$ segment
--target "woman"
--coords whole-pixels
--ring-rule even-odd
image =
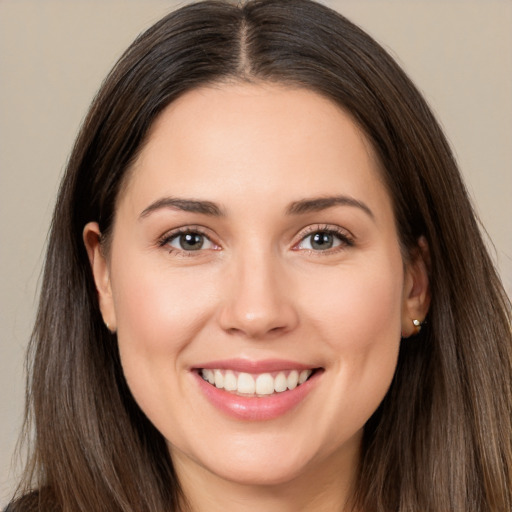
[[[34,451],[14,510],[160,511],[164,510],[509,511],[512,504],[512,430],[510,306],[486,252],[470,204],[446,140],[421,96],[392,59],[367,35],[335,12],[307,0],[251,1],[240,7],[220,2],[196,3],[167,16],[134,42],[107,78],[92,106],[73,150],[54,214],[37,321],[33,337],[29,414],[36,432]]]

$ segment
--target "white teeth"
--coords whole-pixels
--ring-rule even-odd
[[[299,385],[305,382],[310,375],[311,375],[311,371],[309,370],[302,370],[299,376],[298,383]]]
[[[266,373],[265,374],[261,374],[257,377],[256,382],[256,393],[259,395],[271,395],[274,391],[274,380],[270,374]]]
[[[275,379],[274,388],[276,392],[282,392],[286,390],[287,388],[287,379],[284,373],[280,372],[276,377]]]
[[[224,377],[221,371],[219,370],[215,370],[214,373],[214,378],[215,386],[218,388],[223,388],[224,386]]]
[[[203,376],[210,384],[214,385],[215,383],[214,372],[211,370],[203,370]]]
[[[296,388],[298,384],[298,380],[299,376],[298,371],[294,370],[288,375],[287,382],[287,386],[289,390]]]
[[[245,395],[266,396],[276,393],[280,393],[288,390],[292,390],[303,383],[310,377],[313,372],[312,370],[292,370],[288,372],[282,371],[276,374],[265,373],[254,375],[244,372],[237,373],[231,370],[215,369],[203,369],[201,372],[203,379],[220,389]]]
[[[228,391],[233,391],[237,390],[237,378],[232,371],[228,370],[225,375],[224,378],[224,389]]]
[[[239,393],[246,394],[255,394],[255,383],[254,378],[250,374],[241,372],[238,377],[238,384],[237,389]]]

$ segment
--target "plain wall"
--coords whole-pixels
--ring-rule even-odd
[[[81,120],[99,84],[120,54],[137,34],[180,2],[148,0],[0,0],[0,391],[0,509],[12,492],[16,473],[11,467],[11,459],[22,419],[24,388],[23,357],[34,318],[38,280],[44,256],[44,244],[59,180]],[[496,248],[494,254],[508,292],[512,296],[512,5],[509,0],[332,0],[326,2],[366,29],[396,57],[426,96],[446,132],[458,159],[477,210]]]

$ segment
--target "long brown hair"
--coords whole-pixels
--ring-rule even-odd
[[[512,352],[510,305],[485,248],[475,216],[446,139],[423,98],[392,58],[370,37],[338,13],[309,0],[253,0],[238,6],[226,2],[208,1],[186,6],[159,21],[132,44],[105,80],[81,128],[60,189],[51,228],[38,313],[30,348],[26,430],[34,429],[35,441],[19,494],[38,489],[20,502],[20,510],[156,512],[179,509],[180,489],[164,439],[137,406],[124,380],[115,338],[103,324],[82,236],[83,225],[94,219],[108,238],[115,212],[116,200],[127,170],[140,151],[150,127],[162,110],[184,92],[199,86],[228,80],[279,82],[311,89],[331,99],[349,112],[364,131],[380,159],[383,176],[391,194],[404,254],[415,250],[422,235],[429,246],[429,272],[432,300],[427,326],[414,339],[402,341],[396,375],[384,401],[366,425],[354,505],[367,512],[509,512],[512,508]]]

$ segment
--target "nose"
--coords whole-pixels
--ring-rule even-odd
[[[220,313],[219,320],[221,328],[230,334],[235,334],[254,339],[264,339],[286,333],[295,329],[299,322],[299,317],[294,298],[291,284],[279,262],[267,255],[259,253],[237,260],[231,269]]]

